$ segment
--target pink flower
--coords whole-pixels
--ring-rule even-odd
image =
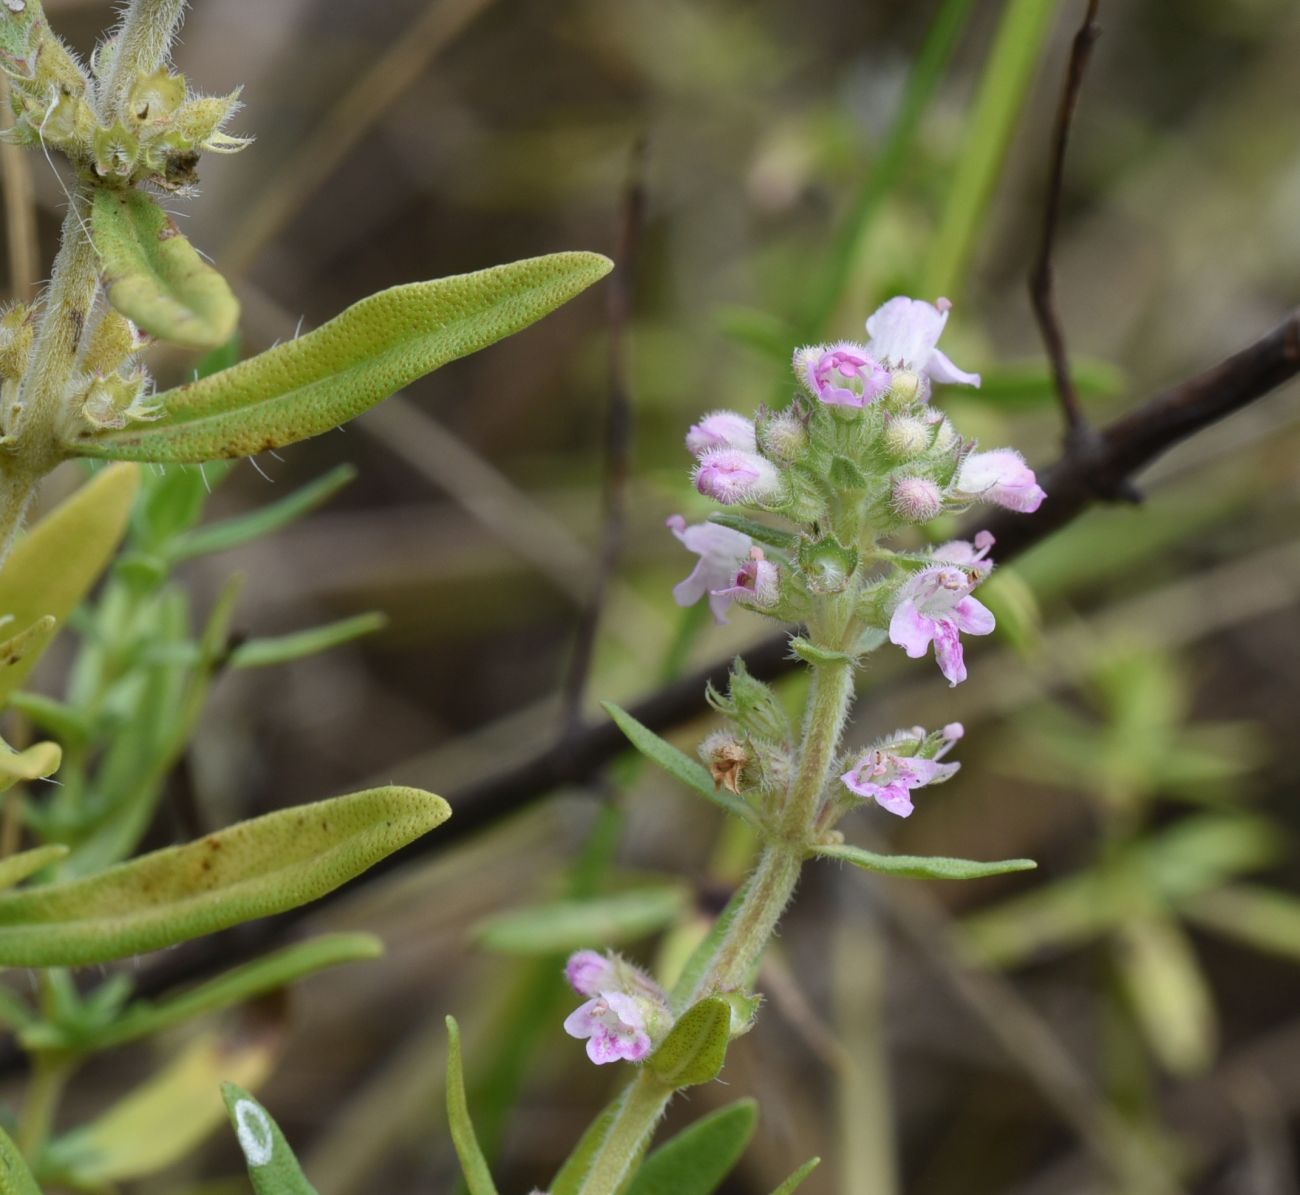
[[[760,502],[775,495],[780,483],[779,473],[771,463],[757,453],[728,448],[708,450],[701,455],[694,474],[695,485],[699,492],[725,505],[751,501]]]
[[[742,600],[766,609],[775,605],[779,596],[779,572],[775,565],[767,561],[761,548],[754,546],[750,548],[749,557],[734,574],[728,586],[710,591],[711,599],[723,599],[727,601]]]
[[[699,559],[690,575],[674,587],[673,594],[677,604],[684,607],[692,605],[707,595],[711,610],[717,623],[726,623],[726,611],[733,598],[725,592],[736,585],[736,577],[749,560],[753,541],[745,534],[711,523],[688,526],[681,515],[673,515],[667,521],[667,526],[685,547],[698,555]]]
[[[645,1028],[645,1018],[637,1001],[627,994],[612,990],[600,992],[569,1015],[563,1025],[565,1032],[576,1039],[587,1039],[587,1053],[593,1064],[602,1065],[620,1060],[639,1062],[651,1052],[651,1039]]]
[[[896,734],[885,744],[869,750],[854,767],[841,776],[841,780],[848,789],[857,795],[872,800],[883,809],[900,817],[909,817],[914,808],[910,795],[912,790],[947,780],[959,770],[960,764],[939,762],[961,735],[961,725],[954,723],[944,728],[944,742],[930,759],[906,752],[890,751],[889,747],[908,747],[914,752],[922,746],[926,737],[922,727]]]
[[[571,955],[567,961],[565,969],[566,979],[578,994],[588,997],[593,997],[603,988],[609,988],[615,984],[615,965],[611,959],[592,950],[581,950]]]
[[[1037,483],[1035,474],[1018,451],[1009,448],[969,454],[962,462],[956,482],[957,496],[964,500],[992,502],[1017,512],[1031,513],[1037,510],[1047,495]]]
[[[932,549],[930,554],[936,561],[959,566],[978,580],[986,578],[993,568],[993,562],[987,559],[989,553],[996,541],[991,532],[984,530],[977,533],[973,541],[957,540],[949,541]]]
[[[752,453],[756,451],[756,436],[753,422],[736,412],[728,410],[718,410],[703,416],[697,424],[692,425],[685,439],[686,446],[691,453],[698,456],[712,449],[733,448]]]
[[[848,342],[833,345],[802,348],[795,353],[794,368],[813,396],[826,405],[861,408],[874,402],[890,385],[890,375],[862,345]]]
[[[892,616],[889,629],[890,641],[902,647],[910,658],[923,658],[932,642],[940,669],[953,687],[967,678],[959,632],[975,635],[989,634],[996,624],[992,613],[970,594],[982,576],[977,570],[974,577],[956,566],[941,563],[925,569],[908,580],[900,591],[900,601]]]
[[[900,296],[887,300],[865,323],[870,339],[865,349],[872,357],[891,366],[924,374],[936,382],[965,384],[977,387],[981,384],[979,375],[962,371],[936,346],[948,318],[952,303],[942,298],[935,304]]]

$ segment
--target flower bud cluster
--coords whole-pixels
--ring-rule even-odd
[[[727,694],[723,694],[710,684],[706,690],[706,698],[711,706],[726,718],[728,727],[707,737],[699,748],[700,755],[718,787],[746,797],[757,797],[761,803],[786,792],[794,767],[793,728],[773,689],[748,673],[742,660],[737,658],[733,663]]]
[[[239,108],[238,91],[222,97],[192,95],[184,77],[165,68],[137,76],[121,94],[108,95],[107,82],[112,71],[118,43],[112,38],[98,45],[87,70],[38,16],[27,20],[17,52],[0,52],[0,67],[8,77],[14,124],[2,135],[6,141],[27,146],[40,145],[62,151],[78,170],[104,184],[127,186],[147,182],[169,191],[182,191],[197,182],[196,168],[202,152],[233,153],[245,147],[251,139],[225,134],[223,127]],[[11,24],[23,17],[9,4]]]
[[[587,1055],[594,1064],[601,1065],[621,1060],[642,1062],[671,1028],[673,1018],[666,994],[646,973],[613,952],[602,954],[592,950],[580,950],[570,957],[565,968],[566,978],[575,992],[587,999],[564,1021],[564,1029],[571,1037],[587,1040]]]

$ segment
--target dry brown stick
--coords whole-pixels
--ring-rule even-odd
[[[601,619],[613,575],[622,553],[632,433],[632,407],[627,356],[627,329],[633,302],[637,258],[646,205],[645,180],[646,137],[640,135],[631,148],[622,203],[619,237],[615,258],[616,267],[607,284],[609,379],[604,432],[604,517],[601,548],[589,598],[581,612],[574,645],[561,690],[562,732],[567,737],[581,729],[581,710],[594,655]]]
[[[1096,17],[1101,0],[1088,0],[1085,18],[1073,40],[1068,68],[1055,122],[1049,175],[1039,247],[1028,281],[1031,303],[1048,355],[1055,385],[1065,421],[1065,443],[1068,450],[1087,441],[1090,430],[1071,376],[1064,332],[1054,301],[1052,256],[1060,212],[1068,138],[1093,45],[1101,32]]]
[[[338,99],[275,174],[275,183],[251,206],[235,228],[220,259],[226,274],[242,275],[262,251],[341,164],[362,138],[414,83],[431,60],[491,4],[493,0],[432,0],[422,14]]]
[[[20,302],[31,302],[35,296],[40,270],[35,201],[30,164],[25,147],[7,143],[0,144],[0,180],[2,184],[11,298]],[[7,81],[0,77],[0,109],[7,112],[9,91]],[[5,123],[12,124],[11,115]]]

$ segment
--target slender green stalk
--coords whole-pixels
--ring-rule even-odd
[[[827,782],[848,714],[853,692],[853,668],[848,660],[814,666],[803,732],[803,745],[797,774],[785,808],[783,831],[789,841],[804,844],[813,826],[818,806]]]
[[[117,107],[126,99],[137,76],[154,72],[166,62],[171,45],[181,22],[187,0],[131,0],[117,35],[117,45],[108,79],[101,93],[102,116],[109,118],[117,115]]]
[[[35,481],[25,471],[0,467],[0,563],[6,558],[14,543],[20,530],[35,493]]]
[[[577,1195],[615,1195],[623,1185],[641,1156],[673,1093],[672,1089],[666,1086],[649,1069],[642,1069],[630,1085],[620,1107],[590,1165]]]
[[[32,1076],[26,1091],[16,1139],[19,1149],[29,1158],[38,1152],[50,1135],[57,1110],[66,1084],[75,1068],[75,1061],[64,1052],[39,1051],[34,1055]]]

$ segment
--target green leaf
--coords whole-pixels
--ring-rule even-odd
[[[604,276],[613,264],[601,255],[579,252],[555,254],[445,279],[395,287],[360,301],[320,328],[223,371],[154,396],[165,413],[156,422],[86,434],[66,446],[70,454],[134,460],[195,462],[252,455],[328,431],[361,413],[409,383],[444,364],[477,351],[535,322]]]
[[[690,893],[683,885],[645,887],[583,900],[563,900],[502,913],[479,923],[474,932],[479,941],[489,949],[516,955],[541,955],[563,953],[597,944],[611,946],[642,938],[678,920],[690,905]]]
[[[464,1083],[459,1028],[453,1016],[446,1016],[449,1044],[446,1077],[446,1095],[448,1119],[453,1142],[470,1195],[498,1195],[473,1127],[468,1108]]]
[[[0,1195],[41,1195],[41,1192],[22,1154],[7,1133],[0,1127]]]
[[[388,621],[386,614],[372,612],[351,617],[321,626],[279,636],[251,639],[237,647],[231,654],[229,661],[231,667],[243,669],[278,665],[323,652],[384,628]]]
[[[37,872],[67,855],[70,848],[61,844],[51,844],[38,847],[12,855],[0,860],[0,890],[13,888]]]
[[[716,997],[706,997],[683,1013],[665,1039],[646,1060],[645,1065],[663,1082],[674,1089],[711,1082],[721,1071],[730,1037],[731,1009],[725,1001]]]
[[[257,1195],[317,1195],[315,1189],[306,1179],[294,1154],[278,1125],[262,1105],[247,1092],[232,1082],[224,1082],[221,1088],[228,1115],[246,1162],[250,1182]]]
[[[752,824],[757,824],[754,812],[743,799],[719,787],[702,764],[692,759],[664,740],[614,703],[606,701],[601,705],[635,748],[675,779],[716,805]]]
[[[724,512],[712,512],[708,521],[744,534],[757,541],[779,549],[791,549],[798,544],[798,535],[743,516]]]
[[[445,821],[451,812],[442,798],[414,789],[389,786],[288,809],[237,824],[189,844],[160,850],[85,878],[0,895],[0,966],[77,966],[151,951],[249,920],[278,913],[315,900]]]
[[[357,471],[352,464],[342,464],[276,502],[258,508],[247,514],[193,530],[178,539],[170,546],[169,557],[173,563],[230,549],[272,534],[325,503],[333,495],[355,478]]]
[[[810,1159],[801,1166],[784,1180],[771,1195],[791,1195],[801,1185],[804,1180],[820,1163],[820,1157],[815,1157]]]
[[[985,862],[943,857],[876,854],[851,845],[815,847],[813,853],[823,857],[845,861],[864,870],[914,878],[958,880],[979,878],[1035,869],[1038,865],[1030,859],[1014,859]]]
[[[28,657],[38,658],[52,638],[58,621],[51,615],[46,615],[0,644],[0,706],[4,705],[27,671],[17,671]]]
[[[239,305],[223,276],[205,262],[172,220],[146,193],[137,189],[112,190],[96,188],[91,213],[92,238],[100,260],[108,298],[113,307],[150,335],[188,348],[213,349],[229,341],[238,323]]]
[[[1300,962],[1300,901],[1292,894],[1255,885],[1237,884],[1202,894],[1180,905],[1179,911],[1200,926],[1260,951]]]
[[[21,752],[15,752],[0,743],[0,793],[21,781],[27,781],[48,777],[58,770],[62,760],[62,749],[54,742],[39,742]]]
[[[708,1114],[688,1127],[650,1154],[637,1172],[628,1190],[628,1195],[712,1195],[738,1160],[752,1136],[757,1120],[757,1103],[752,1099],[744,1099]]]
[[[105,567],[124,534],[140,475],[135,465],[116,465],[101,471],[20,538],[0,572],[0,616],[12,615],[12,625],[21,634],[51,616],[61,624],[87,593]],[[41,653],[33,648],[0,673],[0,699],[22,685]]]
[[[73,1049],[85,1053],[101,1050],[162,1032],[167,1029],[285,987],[310,974],[335,965],[380,957],[383,951],[381,940],[366,933],[333,933],[298,943],[243,965],[183,993],[156,1003],[136,1001],[110,1023],[69,1040],[56,1026],[41,1024],[22,1034],[24,1049]]]
[[[1183,1078],[1202,1073],[1212,1062],[1215,1047],[1216,1031],[1213,999],[1186,934],[1172,918],[1157,915],[1127,919],[1118,929],[1116,956],[1119,974],[1146,1040],[1167,1070]]]
[[[609,1103],[589,1125],[547,1189],[547,1195],[577,1195],[592,1160],[624,1102],[626,1087]]]
[[[226,1111],[219,1092],[223,1081],[256,1087],[270,1074],[280,1039],[280,1032],[249,1022],[224,1035],[204,1033],[168,1061],[166,1065],[101,1116],[53,1141],[40,1160],[40,1175],[61,1186],[101,1190],[124,1181],[157,1173],[187,1156],[225,1119]]]

